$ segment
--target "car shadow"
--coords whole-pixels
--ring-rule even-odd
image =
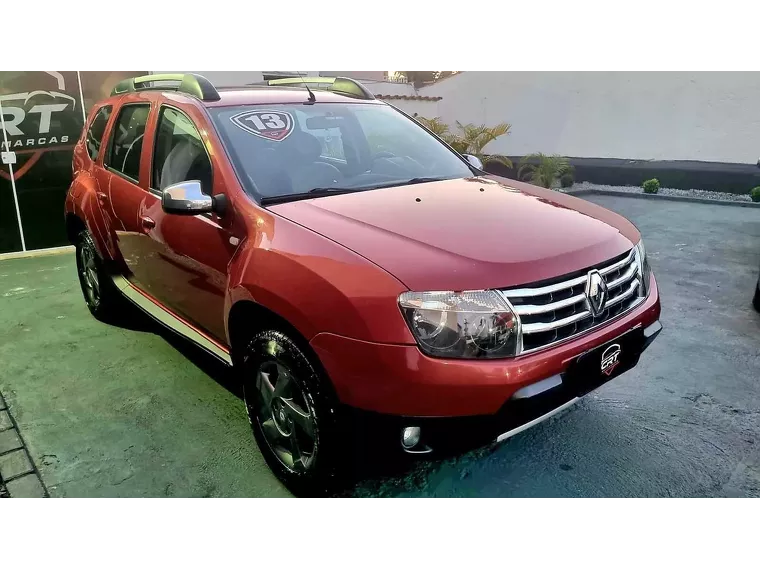
[[[152,333],[160,337],[184,356],[188,360],[207,375],[232,394],[241,399],[243,398],[242,388],[235,379],[231,368],[198,346],[168,328],[157,322],[137,308],[132,307],[113,325],[134,331]]]
[[[368,496],[373,495],[388,495],[388,488],[403,486],[408,491],[424,486],[424,481],[432,468],[448,457],[438,456],[431,458],[416,457],[398,452],[375,452],[365,448],[369,452],[358,452],[351,456],[344,457],[345,461],[340,470],[341,474],[326,492],[325,496],[336,497]],[[134,331],[156,334],[205,374],[237,398],[243,399],[242,387],[231,368],[193,343],[157,322],[137,308],[126,312],[118,321],[110,324]]]

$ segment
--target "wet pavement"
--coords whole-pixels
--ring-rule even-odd
[[[170,333],[139,318],[117,328],[93,319],[83,301],[73,254],[0,261],[0,391],[51,497],[288,496],[287,490],[274,477],[255,446],[242,403],[223,366]],[[7,483],[11,496],[30,495],[32,489],[18,481]],[[5,476],[5,467],[0,461],[0,476]]]
[[[661,293],[663,332],[634,369],[589,395],[566,412],[507,441],[448,460],[422,462],[402,476],[363,481],[351,494],[362,496],[760,496],[760,315],[751,309],[751,298],[760,263],[760,210],[602,196],[590,196],[590,200],[627,216],[641,229]],[[283,496],[289,493],[274,479],[252,441],[242,403],[224,370],[173,336],[137,326],[120,328],[99,323],[87,313],[76,278],[73,255],[0,261],[0,389],[50,496]]]
[[[760,496],[760,315],[752,309],[751,300],[760,267],[760,210],[647,200],[623,197],[593,196],[590,200],[632,219],[642,233],[661,294],[663,332],[643,356],[638,366],[589,395],[568,411],[503,443],[447,461],[424,464],[405,477],[367,482],[357,489],[356,495],[417,496],[513,496],[525,497],[616,496]]]

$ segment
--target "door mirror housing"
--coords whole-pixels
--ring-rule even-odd
[[[165,188],[162,193],[162,208],[166,213],[184,215],[196,215],[214,211],[214,202],[212,197],[202,192],[201,182],[197,180],[190,180],[171,185]]]
[[[481,160],[477,157],[473,155],[469,154],[464,154],[465,159],[474,167],[480,170],[483,170],[483,165]]]

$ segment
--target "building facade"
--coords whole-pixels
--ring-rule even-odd
[[[94,102],[108,96],[114,85],[123,78],[143,74],[145,71],[105,72],[48,71],[44,72],[0,72],[0,113],[2,117],[0,140],[0,253],[55,247],[67,244],[62,213],[66,193],[71,181],[71,168],[73,147],[81,132],[87,112]]]
[[[112,88],[122,79],[149,73],[182,73],[177,71],[135,71],[117,72],[36,71],[32,72],[0,72],[0,114],[2,118],[0,144],[2,155],[0,162],[0,254],[68,245],[62,215],[64,199],[71,180],[71,166],[73,146],[80,134],[87,114],[93,103],[109,95]],[[269,79],[296,75],[313,76],[348,76],[362,81],[378,96],[412,114],[434,115],[437,110],[427,106],[434,100],[419,98],[410,85],[386,81],[386,71],[195,71],[220,87],[241,86]]]
[[[517,157],[536,152],[596,161],[615,161],[615,172],[630,162],[689,161],[697,167],[673,177],[686,184],[684,176],[715,189],[723,182],[728,191],[746,192],[759,171],[754,166],[760,156],[760,113],[756,112],[760,94],[760,72],[462,72],[417,90],[411,83],[389,81],[385,71],[199,71],[217,86],[240,86],[282,76],[347,76],[362,81],[375,96],[413,116],[438,117],[455,129],[456,122],[492,125],[505,121],[512,125],[511,132],[489,144],[483,151]],[[3,117],[0,170],[0,253],[54,247],[67,244],[61,211],[71,176],[72,149],[92,103],[107,96],[115,84],[123,78],[148,73],[144,71],[113,72],[0,72],[0,105]],[[602,181],[582,163],[576,163],[576,173],[588,172],[588,181]],[[735,182],[725,183],[727,172],[744,169]],[[717,164],[708,183],[703,164]],[[637,173],[619,183],[636,183]]]

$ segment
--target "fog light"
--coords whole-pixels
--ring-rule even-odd
[[[421,431],[420,427],[405,427],[402,432],[402,446],[407,449],[410,449],[414,447],[419,443],[421,435]]]

